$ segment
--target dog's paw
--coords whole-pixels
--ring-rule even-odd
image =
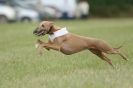
[[[39,44],[37,42],[35,45],[35,48],[39,48]]]
[[[39,55],[42,56],[43,52],[43,50],[42,46],[38,43],[36,43],[35,45],[35,49],[36,48]]]

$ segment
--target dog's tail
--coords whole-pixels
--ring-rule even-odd
[[[118,50],[124,46],[122,45],[120,46],[119,46],[113,49]]]
[[[123,42],[123,44],[119,46],[114,48],[115,50],[119,50],[121,48],[125,45],[125,42]]]

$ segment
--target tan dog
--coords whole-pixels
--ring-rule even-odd
[[[37,27],[33,33],[38,36],[42,36],[46,34],[48,34],[50,37],[48,43],[43,42],[40,40],[37,41],[37,48],[38,46],[42,48],[43,47],[47,49],[47,50],[51,49],[59,51],[67,55],[69,55],[79,52],[83,50],[89,50],[94,54],[101,58],[103,60],[107,62],[112,66],[113,66],[111,60],[107,58],[106,54],[116,54],[120,55],[123,59],[127,60],[127,59],[118,49],[122,47],[114,48],[113,48],[103,40],[89,37],[85,37],[73,34],[68,32],[65,28],[63,29],[57,26],[55,26],[53,22],[49,21],[43,21],[43,23],[42,21],[38,27]]]

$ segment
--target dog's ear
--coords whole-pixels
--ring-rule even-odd
[[[40,23],[40,27],[45,27],[48,31],[50,27],[54,25],[54,22],[50,21],[43,21]]]
[[[44,21],[40,23],[40,25],[41,29],[46,31],[47,33],[48,34],[53,32],[53,30],[54,22],[50,21]]]
[[[50,28],[53,27],[54,23],[52,21],[48,21],[48,25]]]
[[[45,27],[45,28],[48,32],[50,28],[53,27],[54,23],[51,21],[43,21],[42,26]]]
[[[52,34],[54,30],[53,31],[54,22],[50,21],[48,21],[47,24],[47,29],[48,33],[47,31],[48,34]]]

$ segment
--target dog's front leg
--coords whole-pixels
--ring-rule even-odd
[[[42,49],[44,47],[42,45],[45,44],[46,44],[46,43],[42,41],[39,39],[38,39],[36,44],[36,48],[40,46]],[[47,50],[51,50],[49,48],[45,47],[44,48]],[[49,40],[48,43],[50,43]]]
[[[52,44],[54,43],[49,40],[48,41],[48,44]],[[44,48],[47,49],[49,52],[50,48],[47,47]]]
[[[42,41],[38,39],[37,42],[40,46],[45,48],[49,50],[50,49],[51,49],[55,50],[60,51],[60,45],[48,42],[49,43],[42,42]]]
[[[42,46],[46,48],[55,50],[60,51],[60,47],[61,49],[60,45],[47,43],[44,44],[43,42]]]

